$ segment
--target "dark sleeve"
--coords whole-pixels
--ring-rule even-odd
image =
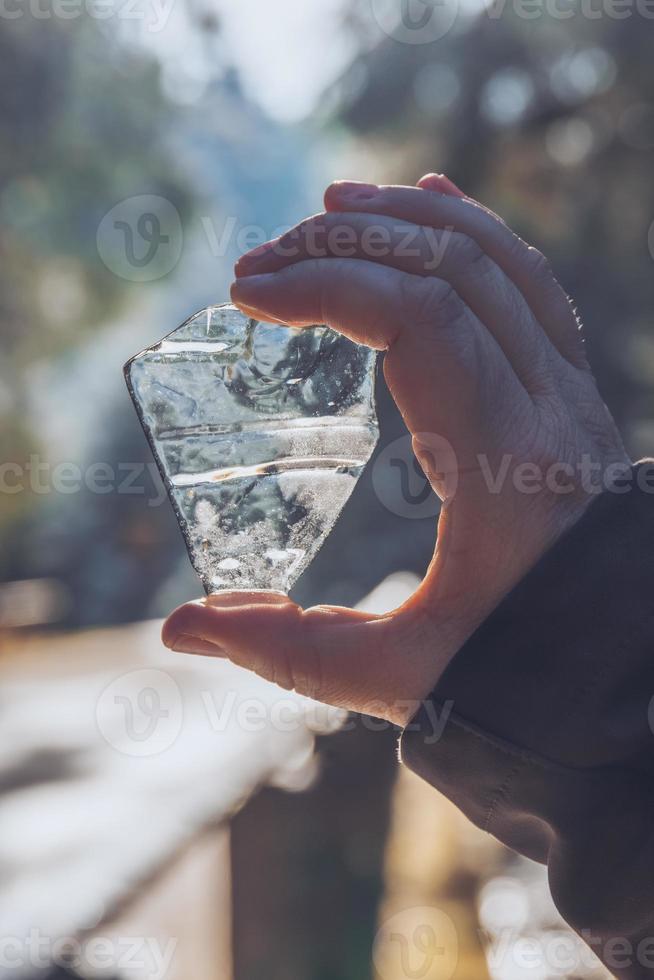
[[[634,467],[630,480],[596,498],[575,527],[562,537],[486,620],[453,659],[430,697],[402,734],[401,753],[404,763],[451,799],[476,824],[513,849],[548,866],[551,891],[560,912],[618,978],[654,978],[654,618],[654,466],[647,461]]]

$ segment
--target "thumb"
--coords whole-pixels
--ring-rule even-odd
[[[164,623],[162,637],[164,644],[175,651],[225,658],[285,688],[330,704],[400,722],[406,718],[406,709],[397,709],[398,690],[392,676],[398,672],[394,654],[395,644],[391,642],[392,616],[381,616],[338,607],[319,606],[304,610],[281,593],[239,592],[215,595],[178,607]]]

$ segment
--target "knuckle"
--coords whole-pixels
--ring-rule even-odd
[[[299,631],[299,641],[295,647],[292,660],[289,660],[294,689],[300,693],[314,700],[322,700],[324,687],[321,658],[305,623],[305,628]]]
[[[338,180],[333,181],[327,186],[324,194],[325,198],[335,195],[339,195],[342,190],[342,181]]]
[[[402,280],[403,306],[409,313],[413,322],[419,324],[447,323],[460,318],[465,311],[464,305],[452,285],[444,280],[436,278],[417,279],[407,277]]]
[[[331,277],[332,267],[323,260],[313,258],[305,262],[306,269],[296,275],[308,274],[309,278],[315,283],[315,297],[312,306],[317,312],[317,322],[330,324],[336,311],[334,284]]]
[[[267,676],[263,675],[266,679],[285,690],[293,690],[295,687],[295,681],[290,658],[286,652],[281,657],[273,659],[267,672]]]
[[[473,272],[476,274],[485,274],[490,267],[491,261],[486,253],[476,241],[468,236],[464,235],[460,235],[455,243],[456,250],[455,257],[467,273]]]
[[[467,310],[463,302],[453,286],[444,282],[443,287],[436,292],[434,304],[434,311],[439,322],[443,325],[450,325],[459,321],[467,316]]]
[[[241,666],[267,681],[287,690],[292,690],[294,685],[291,661],[289,651],[277,648],[273,649],[266,649],[264,641],[258,639],[255,647],[249,644],[244,648],[231,651],[230,658],[237,666]]]

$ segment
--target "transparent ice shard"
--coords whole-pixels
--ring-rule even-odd
[[[157,344],[134,356],[124,367],[127,384],[171,500],[193,564],[208,593],[229,589],[270,589],[288,591],[318,551],[350,495],[377,442],[378,429],[374,400],[375,354],[323,326],[295,329],[249,319],[232,305],[222,305],[199,312]]]

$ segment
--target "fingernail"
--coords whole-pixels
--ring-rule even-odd
[[[268,277],[264,275],[251,275],[244,278],[238,278],[230,285],[230,294],[232,302],[239,306],[244,305],[251,309],[257,310],[255,299],[257,294],[256,292],[258,285],[266,285],[260,281]]]
[[[244,315],[251,319],[268,324],[277,324],[286,327],[292,326],[289,322],[274,317],[268,313],[247,305],[240,301],[234,300],[233,302]]]
[[[259,275],[247,276],[242,279],[235,279],[229,288],[229,292],[233,302],[238,306],[242,304],[256,310],[259,308],[256,302],[260,294],[260,290],[265,288],[270,285],[274,278],[274,274],[265,272]]]
[[[226,651],[219,645],[211,642],[201,637],[194,636],[187,634],[182,634],[178,636],[170,647],[171,651],[222,658],[228,657]]]
[[[273,251],[279,239],[274,239],[263,244],[243,254],[237,261],[235,267],[236,274],[244,268],[255,264],[262,258]]]
[[[233,298],[240,293],[248,294],[261,287],[265,287],[274,281],[274,273],[264,273],[262,274],[249,276],[245,280],[239,279],[233,282],[231,286],[231,294]]]
[[[340,181],[333,185],[331,189],[334,192],[340,197],[349,200],[360,200],[362,201],[372,199],[380,193],[380,189],[378,185],[371,184],[353,181]]]
[[[460,198],[466,197],[465,193],[448,177],[444,174],[431,173],[424,176],[419,182],[419,186],[429,185],[429,188],[443,194]]]
[[[254,275],[235,280],[230,287],[230,295],[232,303],[238,307],[245,315],[253,319],[268,323],[275,323],[286,326],[290,325],[287,321],[273,315],[269,312],[261,309],[256,302],[257,298],[256,294],[252,297],[251,292],[252,283],[256,289],[256,283],[264,279],[271,280],[273,275]]]

